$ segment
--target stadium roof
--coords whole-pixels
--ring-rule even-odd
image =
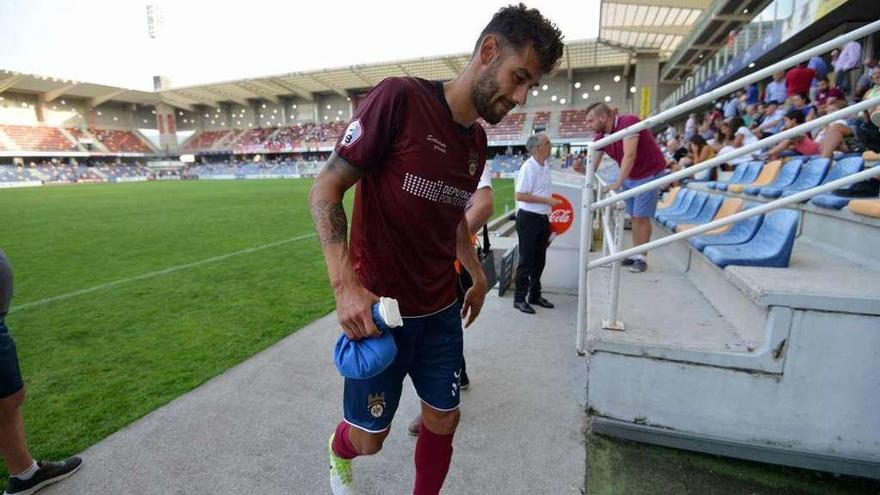
[[[663,56],[670,55],[691,31],[703,12],[710,6],[713,0],[602,0],[600,6],[601,14],[599,30],[599,39],[609,44],[623,47],[637,51],[647,51],[656,52]]]
[[[0,93],[7,91],[36,94],[45,102],[50,102],[63,96],[85,99],[90,102],[90,106],[95,107],[108,101],[115,101],[142,104],[153,104],[159,101],[153,92],[142,91],[89,83],[46,76],[27,74],[5,70],[0,72]]]
[[[385,78],[395,76],[413,76],[433,80],[451,80],[464,69],[471,57],[470,52],[453,55],[421,58],[303,72],[297,72],[209,84],[175,88],[159,91],[158,96],[162,101],[181,108],[187,108],[197,104],[216,106],[223,102],[235,102],[246,105],[248,99],[263,99],[277,102],[282,97],[292,96],[311,101],[317,93],[335,93],[348,97],[348,92],[372,87]],[[566,43],[559,71],[569,71],[579,69],[626,65],[631,57],[628,51],[592,40],[579,40]]]
[[[660,79],[669,82],[680,80],[688,76],[699,60],[701,54],[705,58],[723,48],[731,32],[737,30],[744,24],[748,23],[769,4],[772,0],[715,0],[707,7],[698,20],[691,28],[688,34],[677,48],[661,71]]]
[[[362,90],[374,86],[384,78],[394,76],[414,76],[432,80],[449,80],[459,74],[470,60],[470,53],[420,58],[312,71],[297,72],[207,84],[166,89],[155,92],[141,91],[8,71],[0,72],[0,92],[9,91],[36,94],[46,102],[65,96],[87,99],[92,107],[111,101],[150,105],[163,102],[176,107],[192,111],[197,104],[217,108],[222,103],[231,102],[248,105],[248,100],[255,99],[279,102],[281,98],[295,97],[313,102],[316,94],[335,93],[347,97],[351,91]],[[574,70],[627,65],[630,61],[632,51],[593,40],[579,40],[566,43],[559,70],[569,72]]]

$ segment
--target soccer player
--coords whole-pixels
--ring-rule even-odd
[[[477,121],[478,116],[495,125],[515,106],[525,104],[528,91],[553,69],[564,52],[560,31],[537,11],[521,4],[500,9],[481,33],[469,64],[455,80],[437,84],[417,78],[389,78],[377,85],[361,103],[327,163],[316,180],[309,199],[336,301],[339,321],[346,336],[355,340],[379,335],[371,317],[371,306],[381,296],[397,298],[405,326],[392,330],[398,350],[394,362],[380,374],[367,380],[344,380],[344,418],[330,437],[330,485],[335,495],[356,493],[351,460],[357,456],[375,454],[381,449],[398,406],[403,380],[408,373],[422,402],[422,422],[415,450],[415,494],[439,494],[451,462],[453,437],[459,418],[459,384],[462,359],[462,317],[467,328],[481,312],[487,285],[471,242],[464,210],[480,179],[486,156],[486,135]],[[456,257],[473,279],[473,285],[458,302],[454,263]],[[345,192],[356,184],[350,244],[347,240],[347,218],[341,202]]]
[[[5,318],[8,313],[13,292],[13,276],[12,267],[5,253],[0,248],[0,453],[10,474],[5,494],[31,494],[50,484],[60,481],[74,474],[81,466],[81,458],[71,457],[61,462],[34,461],[27,449],[21,407],[25,397],[25,390],[20,371],[15,344],[5,323]]]

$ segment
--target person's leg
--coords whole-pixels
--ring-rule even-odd
[[[537,226],[535,219],[537,215],[521,210],[517,214],[517,226],[519,258],[516,271],[514,303],[520,303],[525,302],[532,274],[534,269],[535,257],[535,245],[534,240],[536,236]]]
[[[528,300],[530,303],[540,301],[542,296],[542,288],[540,280],[546,263],[546,257],[547,243],[550,235],[549,222],[545,217],[541,217],[540,228],[539,232],[535,241],[535,263],[530,282]]]
[[[655,215],[658,196],[658,192],[656,189],[641,194],[633,198],[632,209],[632,226],[633,246],[637,246],[645,244],[650,241],[652,228],[651,223],[651,218]],[[634,256],[635,260],[629,270],[633,272],[639,272],[644,271],[647,267],[647,253]],[[641,183],[646,183],[656,177],[645,178],[640,180]]]
[[[838,123],[831,123],[825,131],[821,144],[821,156],[825,158],[833,158],[833,154],[842,144],[846,136],[851,135],[850,129],[845,125]]]
[[[460,315],[460,304],[456,304],[451,308],[429,317],[427,328],[418,342],[418,347],[410,375],[417,394],[422,402],[422,419],[415,451],[416,480],[413,494],[418,495],[435,495],[439,493],[449,469],[453,450],[452,442],[460,417],[459,410],[463,339]]]
[[[27,448],[26,443],[21,407],[25,397],[25,391],[22,387],[18,392],[0,399],[0,453],[6,464],[8,472],[12,475],[18,474],[32,466],[33,460]]]

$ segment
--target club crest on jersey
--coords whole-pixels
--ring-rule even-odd
[[[385,402],[384,393],[380,393],[376,394],[368,394],[368,410],[373,418],[380,418],[384,412]]]
[[[345,132],[341,141],[341,147],[349,147],[356,143],[360,138],[363,134],[363,127],[361,123],[360,119],[356,119],[350,123]]]
[[[475,150],[470,150],[469,155],[469,159],[468,163],[469,165],[469,171],[470,175],[474,176],[476,172],[477,164],[477,154]]]

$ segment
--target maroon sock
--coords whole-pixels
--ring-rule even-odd
[[[416,480],[413,495],[438,495],[449,469],[453,450],[452,442],[454,434],[444,435],[436,434],[427,429],[423,421],[421,422],[415,450]]]
[[[333,452],[339,457],[343,459],[352,459],[359,454],[349,440],[349,433],[350,425],[344,421],[341,421],[336,428],[332,448]]]

